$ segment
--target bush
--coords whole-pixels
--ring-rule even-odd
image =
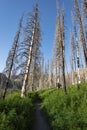
[[[79,85],[80,89],[78,90],[77,91],[77,86],[75,86],[68,88],[67,93],[68,94],[65,94],[61,91],[63,90],[54,89],[48,90],[41,93],[41,91],[39,94],[41,98],[42,96],[43,100],[42,109],[45,113],[49,121],[50,125],[52,129],[53,130],[59,130],[57,129],[62,130],[87,130],[87,84],[85,83],[83,83]]]
[[[28,92],[27,97],[32,100],[32,102],[33,104],[36,100],[37,92],[33,91],[35,92],[31,91],[33,92]]]
[[[20,94],[18,93],[14,93],[14,94],[9,96],[4,100],[0,100],[0,130],[30,130],[32,129],[33,119],[33,114],[34,112],[32,103],[31,99],[30,99],[27,97],[23,99],[20,98]]]

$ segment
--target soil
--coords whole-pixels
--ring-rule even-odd
[[[42,111],[41,110],[41,101],[38,99],[35,104],[35,119],[34,130],[50,130],[49,126],[45,117]]]

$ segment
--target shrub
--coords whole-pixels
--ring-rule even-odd
[[[14,93],[14,94],[9,96],[4,100],[0,100],[0,130],[30,130],[32,129],[33,119],[33,112],[34,114],[33,105],[31,99],[30,99],[27,97],[23,99],[20,98],[20,94],[18,93]]]
[[[62,130],[87,130],[87,84],[85,83],[83,83],[79,85],[80,90],[77,90],[77,86],[76,85],[72,87],[68,88],[67,93],[68,94],[64,94],[61,90],[56,89],[44,91],[45,92],[40,93],[40,97],[42,97],[43,98],[42,109],[45,113],[49,121],[50,125],[52,129],[53,130],[59,130],[57,129]]]

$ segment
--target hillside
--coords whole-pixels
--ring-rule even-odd
[[[9,87],[7,88],[17,89],[21,89],[22,84],[20,80],[20,76],[14,76],[16,77],[11,77],[11,79],[9,81]],[[1,73],[0,74],[0,88],[3,89],[5,87],[7,78],[5,74]]]

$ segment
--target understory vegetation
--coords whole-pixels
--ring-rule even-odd
[[[34,125],[34,104],[38,96],[41,99],[42,103],[42,110],[46,116],[47,119],[52,130],[87,130],[87,83],[82,83],[78,85],[80,86],[74,85],[72,87],[68,87],[67,90],[67,94],[66,94],[60,89],[55,88],[37,91],[33,92],[29,92],[26,97],[22,99],[20,96],[20,91],[17,91],[13,92],[9,90],[8,95],[7,95],[5,100],[0,99],[0,130],[32,130],[32,126]]]
[[[46,115],[48,120],[49,120],[50,125],[52,130],[87,130],[87,83],[83,83],[79,85],[79,86],[79,90],[77,89],[78,87],[77,85],[75,85],[72,87],[68,87],[67,92],[67,94],[65,94],[61,91],[63,90],[52,89],[49,89],[45,91],[39,92],[39,95],[43,102],[42,107],[42,109]]]
[[[31,130],[32,128],[34,113],[33,105],[32,102],[31,98],[28,98],[28,95],[26,98],[22,99],[20,97],[20,92],[16,92],[13,94],[9,94],[6,98],[5,100],[0,100],[0,130]]]

